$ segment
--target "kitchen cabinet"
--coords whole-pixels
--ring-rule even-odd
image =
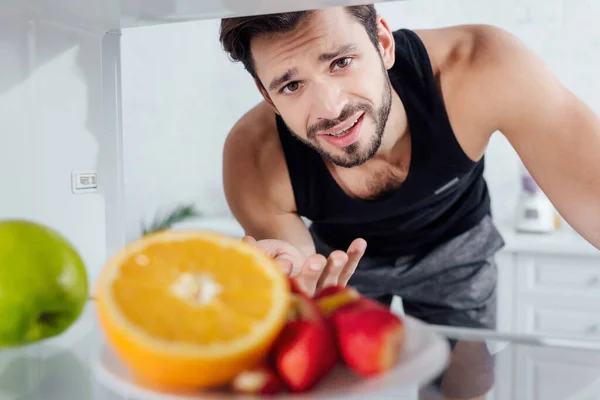
[[[506,246],[497,257],[499,277],[498,329],[519,333],[574,336],[583,338],[600,337],[600,252],[572,232],[562,232],[552,235],[543,236],[526,234],[517,234],[507,230],[503,230]]]
[[[600,252],[573,232],[569,230],[550,235],[518,234],[505,228],[502,233],[507,245],[497,256],[499,278],[498,293],[498,330],[507,332],[540,335],[563,336],[582,339],[600,339]],[[495,393],[494,400],[539,399],[549,400],[556,399],[588,400],[600,399],[600,382],[594,383],[600,371],[600,360],[591,358],[583,352],[570,352],[558,349],[523,348],[516,346],[510,350],[512,356],[496,366],[503,382],[512,382]],[[563,373],[566,368],[578,372],[566,378]],[[590,388],[586,393],[577,393],[577,389],[586,386]]]
[[[562,349],[553,349],[515,346],[511,350],[513,354],[514,377],[513,392],[510,398],[514,400],[524,399],[538,400],[600,400],[600,382],[598,378],[600,371],[600,361],[595,353],[583,350],[577,351]],[[569,370],[568,376],[564,373]],[[586,388],[582,392],[580,388]]]

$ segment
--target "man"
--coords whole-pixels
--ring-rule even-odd
[[[505,135],[561,214],[588,241],[600,248],[600,121],[592,111],[558,82],[545,65],[511,34],[492,26],[472,25],[420,31],[392,30],[371,5],[228,19],[221,24],[221,42],[232,59],[242,61],[265,99],[241,118],[229,134],[224,149],[224,187],[231,210],[250,237],[284,252],[309,292],[330,284],[351,284],[366,294],[387,302],[394,294],[402,297],[406,312],[432,323],[493,328],[495,324],[495,268],[493,256],[504,244],[490,217],[490,201],[483,175],[484,155],[490,136],[498,130]],[[312,220],[310,228],[300,218]]]
[[[558,82],[545,65],[512,35],[493,26],[471,25],[419,31],[392,30],[371,5],[313,11],[224,19],[221,26],[221,43],[232,59],[243,63],[265,99],[236,122],[224,146],[224,186],[229,206],[248,236],[246,240],[254,242],[276,258],[312,292],[330,284],[350,284],[365,294],[389,303],[393,295],[401,296],[406,313],[434,324],[495,328],[496,319],[496,275],[494,255],[504,244],[490,216],[490,200],[483,176],[484,154],[492,133],[499,131],[506,136],[559,212],[588,241],[600,248],[600,121],[592,111]],[[468,398],[466,387],[451,389],[458,382],[472,382],[476,396],[486,392],[478,385],[489,380],[489,371],[471,362],[473,351],[464,342],[463,362],[488,375],[445,379],[446,388]],[[313,221],[309,229],[300,217]],[[474,356],[486,365],[490,358]]]

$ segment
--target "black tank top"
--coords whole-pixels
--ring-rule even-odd
[[[333,248],[345,250],[354,238],[363,237],[367,242],[367,256],[396,256],[411,255],[419,257],[438,245],[464,232],[478,223],[490,210],[490,199],[484,177],[484,158],[475,163],[465,154],[456,139],[436,84],[427,52],[419,37],[412,30],[402,29],[394,32],[396,57],[394,66],[388,71],[392,86],[401,99],[406,110],[411,138],[411,158],[408,176],[401,186],[377,200],[362,200],[347,195],[336,182],[319,154],[292,136],[280,117],[276,116],[279,136],[288,167],[298,214],[312,221],[312,232]]]

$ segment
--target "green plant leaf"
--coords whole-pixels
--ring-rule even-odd
[[[175,224],[194,218],[201,216],[201,213],[196,210],[194,205],[179,205],[165,215],[156,215],[150,226],[142,226],[142,235],[144,236],[151,233],[163,230],[169,229]]]

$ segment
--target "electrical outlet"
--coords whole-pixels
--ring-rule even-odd
[[[91,170],[72,171],[72,192],[75,194],[85,193],[96,192],[97,188],[97,174],[95,170]]]

